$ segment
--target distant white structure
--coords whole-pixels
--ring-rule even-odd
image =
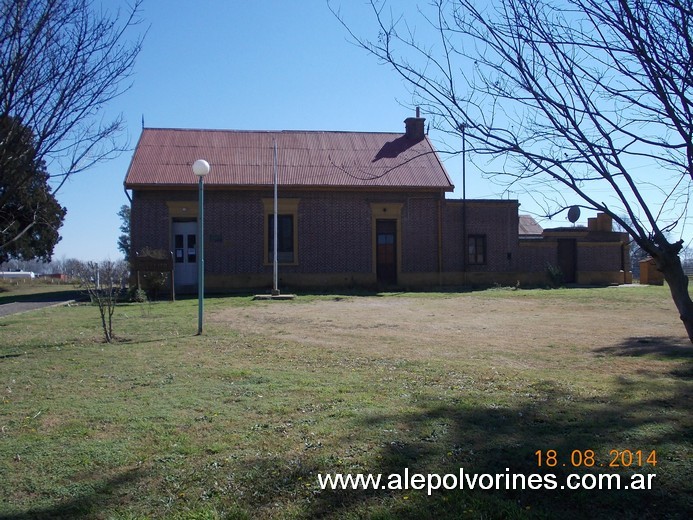
[[[19,271],[0,271],[0,279],[31,279],[35,278],[35,272]]]

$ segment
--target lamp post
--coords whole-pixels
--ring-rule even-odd
[[[202,335],[203,325],[204,295],[204,192],[203,183],[204,177],[210,172],[210,166],[208,162],[199,158],[193,163],[192,167],[193,173],[199,178],[198,185],[199,203],[198,218],[199,252],[197,260],[198,268],[198,335]]]

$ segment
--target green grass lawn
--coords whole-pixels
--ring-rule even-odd
[[[119,305],[114,319],[115,344],[103,344],[97,309],[88,305],[60,307],[0,318],[0,518],[405,518],[689,518],[693,511],[692,404],[693,347],[681,345],[682,326],[667,336],[605,339],[601,348],[583,346],[581,338],[561,336],[561,312],[599,311],[608,323],[612,306],[632,311],[635,322],[650,319],[647,309],[668,309],[672,306],[666,288],[487,291],[466,294],[428,293],[352,297],[388,305],[406,297],[429,309],[462,302],[489,307],[516,302],[520,308],[540,301],[547,320],[555,321],[556,335],[539,344],[515,345],[512,353],[486,346],[485,337],[460,337],[460,355],[440,356],[440,345],[425,355],[426,342],[410,346],[418,355],[390,355],[365,341],[351,349],[307,340],[313,332],[305,329],[306,342],[235,328],[234,315],[249,316],[269,305],[285,305],[294,311],[319,314],[322,301],[335,300],[334,295],[300,297],[292,302],[253,302],[246,296],[207,298],[205,334],[197,337],[197,300]],[[633,474],[656,474],[651,490],[437,490],[429,496],[425,489],[328,491],[318,488],[318,473],[427,474],[458,474],[462,467],[466,473],[556,475],[559,489],[567,474],[617,473],[629,481]],[[608,468],[611,450],[656,451],[656,465],[631,463],[630,467]],[[589,456],[593,449],[596,467],[571,467]],[[557,466],[546,467],[547,450],[557,451]],[[537,451],[541,450],[544,464],[538,468]]]

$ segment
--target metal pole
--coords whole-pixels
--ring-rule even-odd
[[[199,223],[198,227],[199,233],[199,252],[197,262],[198,260],[198,330],[197,334],[201,336],[203,329],[204,293],[204,206],[203,183],[203,177],[200,175],[198,188],[199,196],[199,210],[198,217]]]
[[[463,256],[463,264],[464,282],[466,285],[467,279],[467,264],[468,260],[467,231],[467,223],[466,178],[466,126],[463,122],[460,126],[462,134],[462,187],[463,209]]]
[[[463,158],[462,171],[462,183],[463,199],[466,200],[466,127],[463,123],[462,128],[462,154]]]
[[[273,286],[272,295],[279,295],[278,282],[278,204],[278,193],[277,150],[277,146],[276,139],[274,139],[274,204],[273,209],[274,213],[273,220],[274,223],[273,228]]]

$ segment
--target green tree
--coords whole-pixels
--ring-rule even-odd
[[[23,126],[11,118],[5,117],[0,119],[0,209],[0,258],[0,263],[13,259],[27,260],[36,258],[46,262],[50,261],[54,247],[60,239],[58,231],[64,219],[66,211],[57,201],[48,183],[49,178],[44,161],[38,158],[33,144],[34,138],[29,128]]]
[[[541,193],[547,217],[567,209],[566,194],[581,199],[581,206],[609,214],[655,262],[664,276],[688,336],[693,342],[693,307],[680,257],[684,241],[668,238],[686,219],[693,181],[693,0],[502,0],[478,2],[471,0],[436,0],[411,12],[398,12],[399,4],[370,0],[377,38],[362,37],[351,30],[343,14],[335,13],[359,45],[394,69],[411,88],[414,103],[432,116],[432,126],[455,136],[455,143],[466,139],[475,157],[488,159],[487,173],[503,184],[524,188],[536,201]]]
[[[129,260],[131,247],[131,235],[130,231],[131,227],[130,223],[131,221],[131,208],[127,205],[122,205],[117,215],[121,218],[121,223],[120,230],[122,234],[118,237],[118,248],[123,254],[126,260]]]

